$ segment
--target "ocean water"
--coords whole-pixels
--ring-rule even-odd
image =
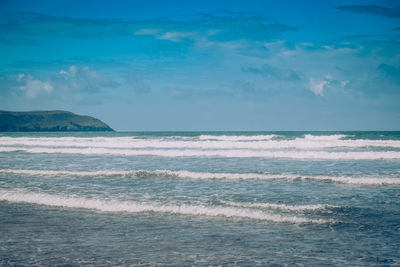
[[[400,132],[115,132],[107,133],[0,133],[0,266],[153,266],[197,265],[202,266],[400,266]]]

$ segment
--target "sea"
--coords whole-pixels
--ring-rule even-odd
[[[51,133],[0,133],[0,266],[400,266],[400,132],[77,132]]]

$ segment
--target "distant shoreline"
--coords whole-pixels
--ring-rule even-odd
[[[90,116],[82,115],[78,115],[68,111],[56,110],[52,110],[50,111],[29,111],[25,112],[5,111],[0,111],[0,132],[86,132],[90,131],[95,132],[114,131],[112,128],[100,120]]]

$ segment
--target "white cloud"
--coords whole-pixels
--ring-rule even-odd
[[[318,80],[311,78],[310,81],[309,88],[315,95],[324,96],[324,91],[326,86],[328,86],[329,82],[330,81],[324,80]]]
[[[33,79],[32,75],[28,74],[28,76],[22,73],[18,75],[18,79],[17,80],[23,84],[19,87],[20,90],[24,92],[27,97],[32,99],[37,97],[38,96],[43,93],[48,94],[52,93],[53,89],[53,87],[49,82],[43,81],[37,79]]]
[[[66,70],[61,70],[58,72],[59,76],[55,77],[55,81],[58,87],[64,91],[89,93],[98,92],[104,87],[116,87],[120,85],[118,83],[98,74],[96,71],[92,71],[88,66],[79,67],[79,66],[72,65]]]
[[[326,88],[337,90],[343,89],[351,82],[348,80],[339,80],[329,74],[327,74],[322,78],[310,78],[309,87],[308,85],[309,90],[313,92],[315,95],[324,96]]]
[[[346,85],[351,81],[348,80],[343,81],[341,82],[341,86],[342,88],[346,87]]]
[[[156,37],[158,39],[164,40],[168,40],[174,42],[179,42],[183,41],[183,40],[194,36],[196,34],[193,32],[166,32],[162,34],[161,34]]]

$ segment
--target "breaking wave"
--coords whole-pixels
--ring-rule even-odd
[[[43,193],[37,193],[27,192],[22,190],[9,192],[10,191],[0,190],[0,200],[18,203],[25,203],[42,205],[69,208],[94,210],[104,212],[114,212],[119,213],[123,212],[130,213],[142,213],[147,212],[176,214],[181,215],[220,217],[235,218],[244,218],[283,223],[327,223],[332,221],[320,219],[312,219],[294,216],[287,216],[267,213],[259,210],[250,209],[219,206],[189,205],[168,205],[156,203],[143,203],[131,201],[122,201],[84,198],[80,197],[71,197],[47,194]]]
[[[270,140],[276,137],[278,137],[278,135],[272,134],[270,135],[255,135],[243,136],[219,135],[200,135],[199,138],[201,140],[211,140],[230,141],[255,141]]]
[[[0,152],[14,152],[21,151],[29,153],[45,153],[68,154],[99,155],[141,156],[181,157],[215,157],[238,158],[247,158],[251,157],[260,158],[282,158],[303,160],[393,160],[400,159],[400,152],[394,151],[390,151],[342,152],[312,151],[300,151],[296,150],[284,151],[266,151],[240,150],[195,150],[191,149],[179,150],[162,150],[158,149],[142,150],[117,149],[101,148],[41,148],[35,147],[31,148],[25,147],[0,147]]]
[[[166,170],[110,170],[88,171],[75,171],[53,170],[36,170],[0,169],[0,173],[9,174],[15,174],[52,177],[67,176],[90,177],[107,177],[111,176],[128,177],[140,177],[171,178],[185,179],[202,180],[210,180],[214,179],[219,180],[231,180],[235,181],[242,180],[308,180],[323,181],[346,184],[361,185],[400,185],[400,178],[372,177],[354,177],[332,176],[323,176],[292,174],[249,173],[220,173],[198,172],[194,172],[183,170],[176,171]]]
[[[275,209],[293,211],[298,211],[315,210],[319,210],[332,208],[336,208],[339,206],[335,206],[326,204],[303,205],[288,205],[284,204],[268,203],[248,203],[238,202],[224,201],[220,201],[223,203],[228,205],[237,207],[254,208],[264,208]]]
[[[135,149],[151,148],[168,149],[249,149],[257,150],[264,149],[313,149],[336,148],[366,148],[371,147],[394,148],[400,148],[400,141],[396,140],[369,140],[365,139],[349,140],[350,139],[342,140],[342,135],[320,136],[307,135],[303,138],[298,138],[291,140],[269,140],[274,137],[271,135],[269,139],[262,136],[201,136],[197,139],[182,140],[154,139],[139,139],[132,137],[115,137],[111,138],[101,137],[86,138],[70,137],[43,137],[39,138],[23,137],[0,137],[0,146],[47,147],[63,148],[67,147],[72,148],[112,148],[116,149],[121,148],[126,149],[130,148]]]

